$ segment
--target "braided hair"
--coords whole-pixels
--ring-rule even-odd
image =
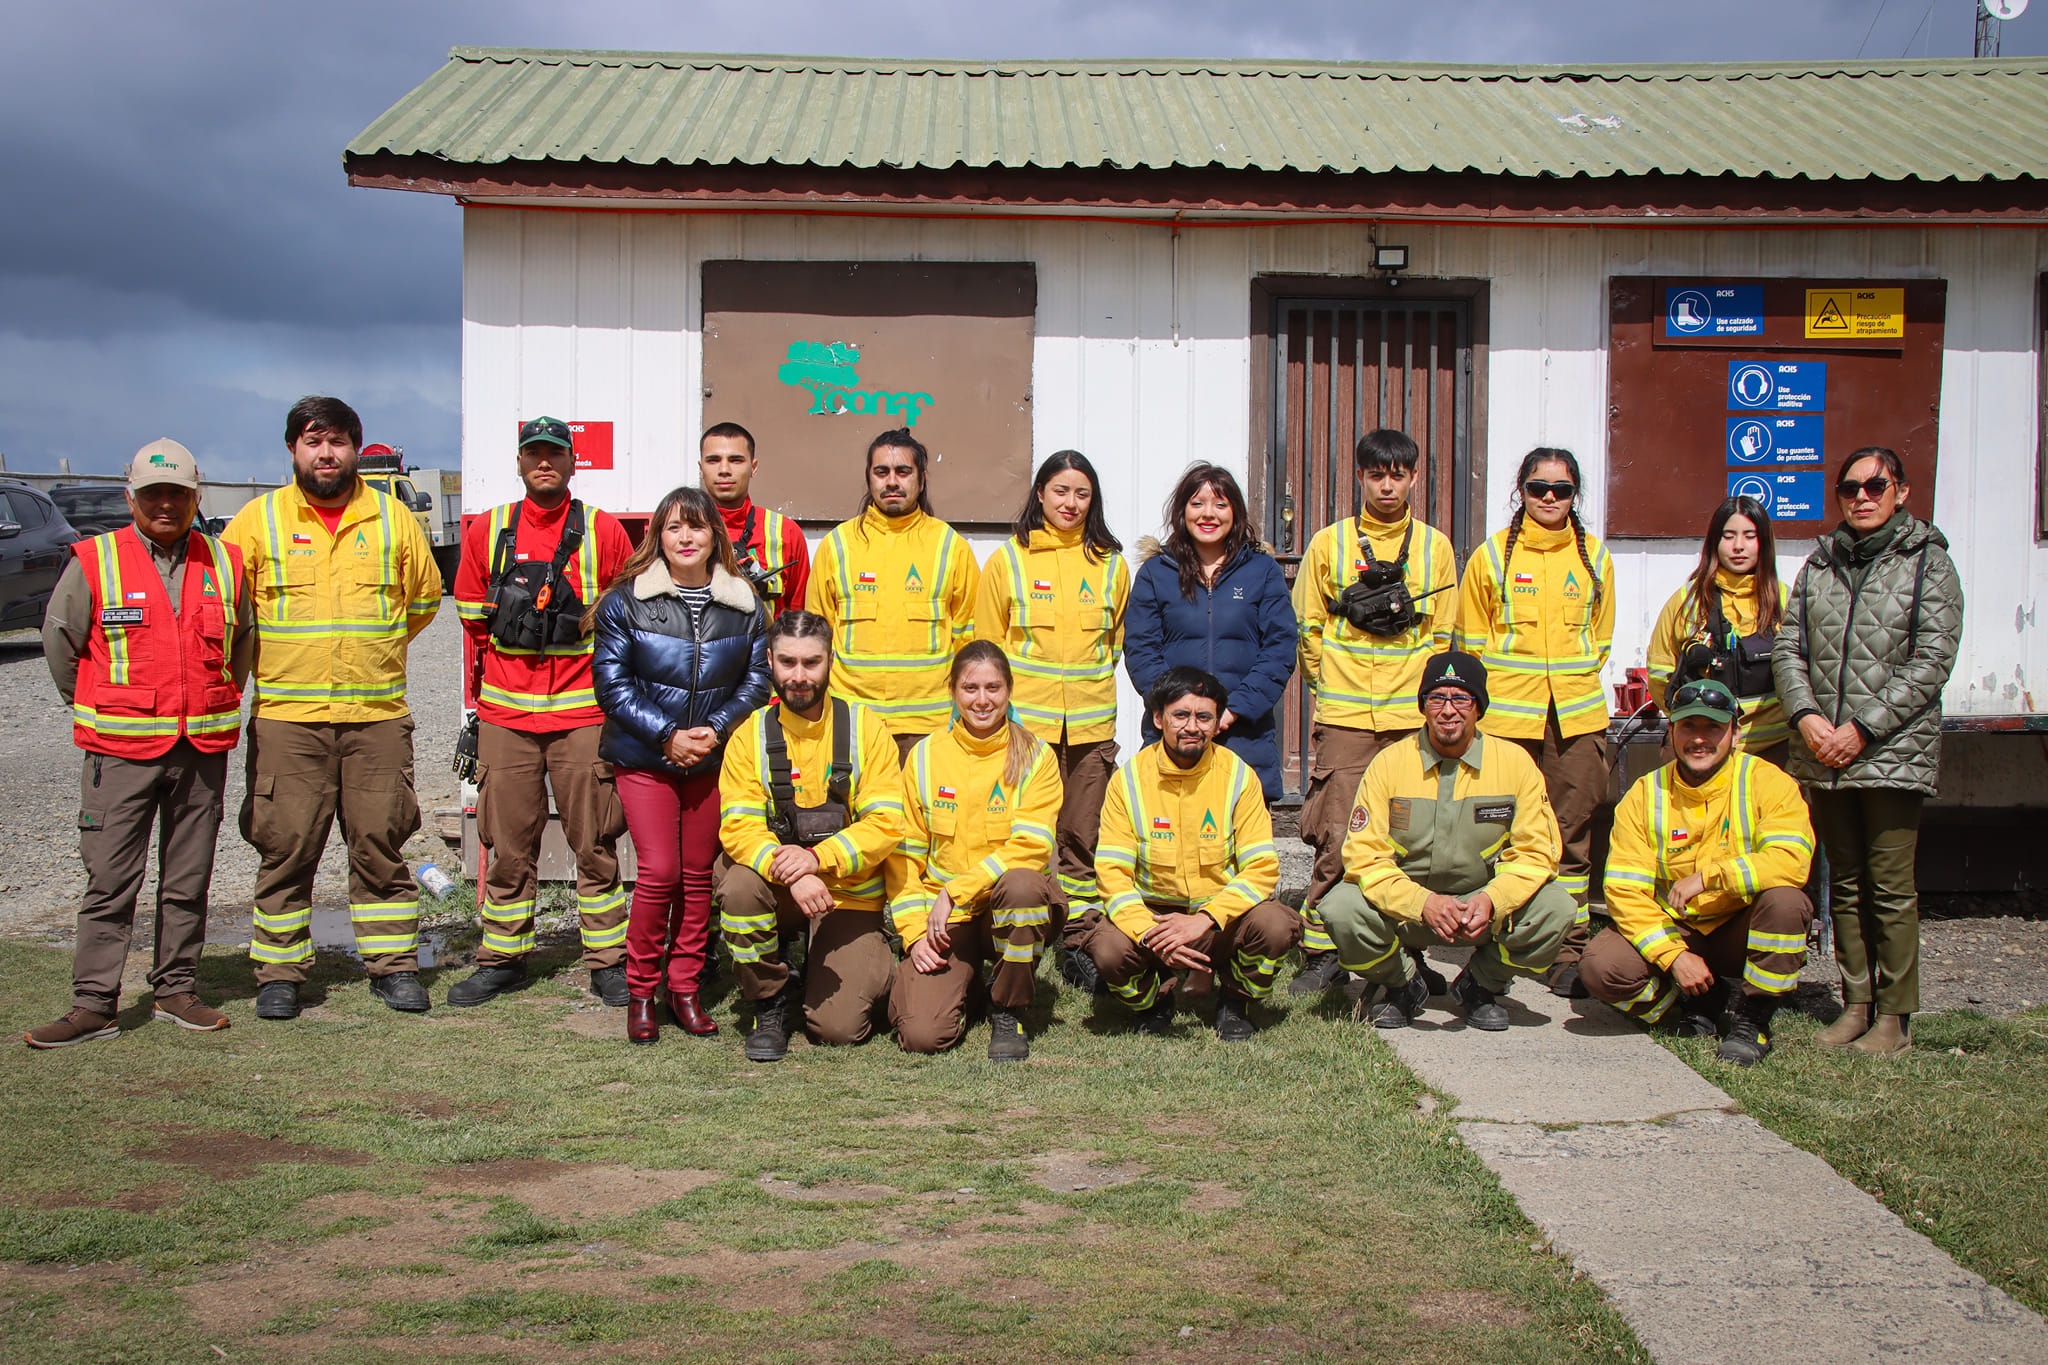
[[[1523,486],[1540,464],[1551,461],[1563,463],[1575,488],[1583,491],[1583,479],[1577,459],[1568,449],[1537,446],[1522,459],[1516,476],[1513,496],[1514,508],[1504,545],[1500,599],[1504,604],[1508,597],[1512,553],[1527,514]],[[1591,561],[1586,542],[1587,533],[1578,510],[1576,495],[1568,511],[1579,556],[1588,571],[1592,586],[1592,605],[1596,613],[1604,593],[1603,584]]]

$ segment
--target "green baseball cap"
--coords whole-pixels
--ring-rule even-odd
[[[1709,678],[1690,681],[1682,685],[1672,695],[1668,718],[1673,721],[1693,716],[1706,717],[1723,724],[1733,724],[1739,716],[1739,704],[1733,693],[1720,681]]]
[[[524,422],[519,429],[518,446],[522,449],[528,445],[538,443],[552,444],[566,450],[573,449],[573,441],[569,427],[563,420],[549,416],[540,416]]]

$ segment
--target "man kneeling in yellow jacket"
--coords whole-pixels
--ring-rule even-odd
[[[1813,852],[1813,830],[1798,786],[1781,768],[1736,749],[1739,702],[1721,682],[1705,679],[1683,685],[1671,697],[1673,761],[1634,783],[1617,808],[1605,876],[1606,903],[1614,924],[1592,940],[1580,976],[1593,996],[1651,1023],[1669,1022],[1675,1005],[1680,1033],[1715,1037],[1726,994],[1719,981],[1740,971],[1745,985],[1730,1033],[1717,1050],[1720,1059],[1748,1067],[1769,1055],[1769,1023],[1781,999],[1797,985],[1814,908],[1804,891]]]

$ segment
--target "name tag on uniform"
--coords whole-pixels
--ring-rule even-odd
[[[1410,798],[1391,798],[1389,802],[1389,825],[1391,829],[1408,829],[1410,822],[1412,803]]]
[[[122,626],[143,624],[145,617],[145,607],[106,607],[98,614],[101,626]]]
[[[1504,801],[1489,802],[1476,804],[1473,808],[1473,815],[1476,823],[1511,823],[1515,815],[1516,805],[1512,799]]]

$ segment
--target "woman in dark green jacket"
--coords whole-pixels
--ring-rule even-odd
[[[1918,1005],[1918,913],[1915,860],[1921,806],[1938,781],[1942,692],[1957,658],[1963,614],[1962,588],[1942,533],[1904,510],[1909,490],[1902,461],[1890,448],[1865,447],[1845,460],[1836,487],[1844,519],[1804,564],[1791,591],[1772,657],[1777,693],[1793,726],[1790,772],[1805,785],[1829,864],[1837,960],[1846,1010],[1816,1041],[1879,1056],[1910,1048],[1909,1020]]]

